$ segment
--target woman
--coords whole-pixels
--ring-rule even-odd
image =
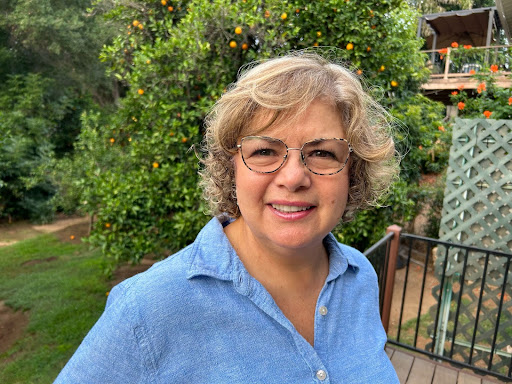
[[[386,335],[379,319],[377,278],[373,268],[361,253],[337,242],[330,232],[340,221],[349,219],[357,210],[373,204],[388,186],[396,171],[393,142],[389,136],[384,113],[363,90],[357,79],[346,69],[314,55],[298,54],[270,60],[247,70],[215,106],[207,120],[205,168],[201,175],[205,195],[215,216],[201,231],[194,243],[145,272],[122,283],[112,290],[104,313],[57,379],[59,383],[270,383],[399,383],[384,349]]]

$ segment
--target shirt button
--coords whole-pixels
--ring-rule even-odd
[[[326,306],[321,306],[319,309],[319,313],[323,316],[325,316],[326,315],[328,311]]]
[[[316,372],[316,376],[320,381],[324,381],[326,379],[327,375],[325,371],[323,370],[319,370]]]

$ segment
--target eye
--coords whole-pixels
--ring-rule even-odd
[[[336,155],[332,152],[326,150],[316,149],[317,150],[312,150],[312,151],[308,153],[308,157],[326,158],[335,159],[336,159]]]
[[[252,151],[250,156],[252,157],[259,156],[267,157],[270,156],[275,156],[277,155],[276,151],[270,148],[259,148],[261,149],[256,149]]]

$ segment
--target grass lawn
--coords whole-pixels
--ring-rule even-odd
[[[6,352],[0,355],[0,383],[6,384],[21,383],[51,383],[78,346],[83,338],[102,313],[106,300],[106,293],[109,289],[109,283],[102,271],[102,258],[99,250],[90,251],[85,244],[72,244],[61,242],[53,235],[42,235],[5,247],[0,247],[0,299],[12,308],[27,311],[29,319],[28,326],[21,338]]]

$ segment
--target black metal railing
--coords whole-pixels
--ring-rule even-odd
[[[404,267],[396,270],[395,299],[391,305],[388,331],[388,342],[423,354],[512,382],[512,277],[511,264],[512,254],[401,233],[398,255]],[[380,272],[383,264],[386,269],[390,263],[381,259],[392,260],[394,255],[389,250],[390,238],[386,237],[366,252],[371,261],[379,259],[375,265],[379,277],[381,289],[389,286],[384,279],[389,279],[389,273]],[[392,288],[381,294],[381,311],[386,296],[394,295]],[[387,257],[382,257],[383,250],[387,250]]]

